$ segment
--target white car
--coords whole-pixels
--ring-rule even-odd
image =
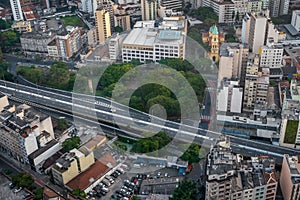
[[[18,193],[19,192],[24,188],[20,187],[18,189],[17,187],[14,191],[14,193]]]

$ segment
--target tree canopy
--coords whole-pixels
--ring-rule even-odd
[[[80,142],[81,142],[79,137],[77,136],[75,137],[69,138],[67,139],[62,143],[62,147],[67,151],[69,151],[75,148],[77,148],[75,149],[79,148]]]
[[[170,198],[170,200],[191,200],[198,199],[198,192],[196,187],[196,183],[184,180],[185,181],[180,182],[179,186],[176,189]]]
[[[189,147],[184,153],[181,157],[181,159],[189,162],[190,163],[188,164],[197,163],[201,160],[199,159],[205,158],[206,154],[206,151],[204,149],[200,149],[199,145],[195,143],[192,143]]]
[[[24,173],[20,173],[18,174],[17,174],[12,177],[12,181],[16,186],[25,188],[30,189],[32,189],[34,185],[34,181],[33,177],[29,174]]]

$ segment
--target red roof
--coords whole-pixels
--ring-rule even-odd
[[[91,180],[95,181],[102,177],[105,173],[109,171],[110,168],[108,167],[100,161],[97,160],[96,162],[85,171],[80,174],[74,178],[66,184],[67,187],[72,190],[77,189],[84,190],[92,184]]]
[[[111,166],[109,165],[114,166],[116,165],[116,161],[115,160],[110,153],[107,153],[105,154],[98,160],[107,166],[109,167]]]

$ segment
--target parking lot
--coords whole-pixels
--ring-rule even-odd
[[[10,189],[9,186],[10,181],[5,177],[2,175],[0,175],[0,199],[3,200],[22,200],[25,193],[22,189],[19,193],[14,193],[14,189]]]

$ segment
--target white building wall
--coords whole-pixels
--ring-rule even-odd
[[[217,110],[220,111],[226,112],[227,110],[228,94],[228,87],[225,87],[221,89],[220,90],[217,97]]]
[[[29,134],[28,137],[26,137],[24,141],[24,145],[26,150],[27,155],[29,155],[33,152],[38,149],[38,146],[36,138],[34,134]]]
[[[11,7],[13,15],[13,17],[15,21],[23,21],[24,19],[22,10],[20,2],[20,0],[10,0]]]
[[[230,112],[237,113],[241,113],[242,107],[242,102],[243,92],[242,88],[232,88],[232,95],[231,99]]]
[[[300,31],[300,10],[294,10],[292,16],[291,25],[293,25],[296,30],[299,31]]]

